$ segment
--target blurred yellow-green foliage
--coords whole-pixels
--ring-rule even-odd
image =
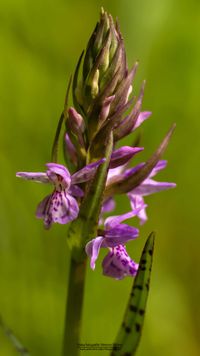
[[[49,161],[52,141],[59,116],[62,109],[68,77],[74,70],[79,54],[85,46],[98,17],[101,5],[119,19],[127,50],[129,65],[138,58],[140,63],[135,83],[136,93],[143,78],[147,80],[143,109],[153,110],[153,116],[142,127],[142,142],[145,146],[145,152],[141,154],[141,159],[148,157],[157,146],[172,122],[177,122],[177,128],[165,156],[169,162],[167,170],[160,174],[160,179],[177,182],[177,189],[149,197],[148,222],[141,230],[140,239],[129,245],[129,251],[134,260],[138,259],[148,233],[153,230],[157,231],[156,245],[150,294],[142,340],[137,356],[199,356],[200,312],[199,307],[200,293],[200,263],[199,216],[200,104],[200,0],[123,0],[97,1],[63,0],[53,1],[1,0],[0,7],[0,156],[1,163],[0,208],[0,312],[6,322],[15,332],[31,352],[31,356],[59,356],[61,347],[67,280],[69,252],[66,243],[66,227],[56,225],[48,232],[44,231],[42,223],[33,217],[36,205],[48,191],[49,187],[21,181],[15,178],[15,171],[43,171],[45,162]],[[95,273],[88,268],[85,301],[82,341],[89,343],[112,343],[119,327],[132,282],[130,277],[120,282],[101,276],[101,264],[99,259]],[[0,356],[13,356],[17,354],[0,329]],[[127,211],[129,207],[127,199],[121,197],[118,201],[118,212]],[[91,355],[91,351],[83,351],[84,356]],[[107,352],[95,351],[102,356]]]

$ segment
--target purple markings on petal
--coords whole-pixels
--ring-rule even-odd
[[[44,224],[46,228],[50,228],[53,223],[67,224],[69,222],[77,218],[79,211],[79,205],[74,197],[83,197],[84,193],[82,189],[74,183],[78,183],[92,178],[94,175],[98,166],[106,160],[102,159],[85,167],[81,170],[75,173],[74,178],[74,182],[72,183],[71,177],[70,173],[66,167],[60,164],[54,163],[47,163],[47,173],[19,172],[18,171],[17,176],[25,179],[32,180],[40,182],[49,183],[53,183],[55,188],[52,194],[44,198],[39,204],[37,208],[36,215],[39,218],[44,220]]]
[[[135,239],[139,235],[139,230],[131,226],[125,224],[121,224],[120,222],[133,216],[133,212],[129,212],[131,213],[124,214],[120,217],[121,216],[106,219],[106,229],[102,232],[102,236],[98,236],[94,239],[88,242],[85,248],[86,253],[91,258],[90,265],[92,269],[94,269],[96,260],[99,254],[100,248],[116,248],[117,254],[118,255],[120,250],[121,249],[117,247],[123,246],[122,251],[127,254],[124,249],[123,245],[129,241]]]
[[[134,277],[137,273],[138,268],[138,264],[133,261],[128,255],[126,251],[125,246],[121,245],[118,246],[111,249],[104,259],[102,263],[103,270],[103,274],[110,277],[117,279],[122,279],[126,276],[129,276]]]
[[[137,153],[143,150],[145,148],[140,147],[136,147],[124,146],[120,148],[113,151],[112,155],[111,155],[110,168],[114,168],[125,164]]]
[[[33,172],[18,172],[17,171],[16,176],[22,178],[26,180],[30,180],[41,183],[49,183],[49,179],[46,173],[36,172],[37,173]]]
[[[49,229],[51,226],[53,221],[52,220],[51,214],[49,212],[50,207],[51,203],[52,195],[49,195],[43,199],[39,204],[36,211],[36,217],[44,220],[44,225],[46,229]]]
[[[94,176],[98,167],[104,162],[105,162],[105,158],[104,158],[97,161],[87,165],[83,168],[72,175],[72,182],[73,184],[77,184],[80,183],[85,182],[92,179]]]
[[[77,202],[75,198],[68,194],[64,191],[62,191],[57,202],[56,201],[57,212],[53,214],[53,221],[62,224],[66,224],[71,221],[77,218],[79,211],[79,207]]]
[[[46,211],[48,211],[49,203],[51,199],[51,195],[52,197],[51,193],[50,195],[46,196],[38,205],[36,212],[36,217],[40,219],[44,219],[45,215],[46,215]]]
[[[53,163],[47,163],[47,173],[19,172],[18,171],[17,176],[25,179],[32,180],[40,182],[49,183],[53,183],[54,187],[53,193],[44,198],[39,204],[37,208],[36,215],[39,218],[44,220],[44,224],[46,228],[50,228],[53,223],[67,224],[69,222],[77,218],[79,211],[79,207],[78,203],[74,197],[83,197],[84,193],[82,189],[71,181],[71,176],[67,168],[61,164]],[[85,177],[88,180],[93,176],[97,168],[105,160],[103,159],[87,166],[80,171],[76,172],[74,181],[84,181]]]
[[[79,211],[79,209],[77,201],[71,196],[64,191],[59,192],[55,190],[52,194],[45,198],[43,200],[38,206],[36,213],[36,217],[44,219],[44,224],[47,229],[51,227],[52,223],[55,223],[66,224],[71,221],[77,218]]]

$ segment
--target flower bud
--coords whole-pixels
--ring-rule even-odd
[[[73,83],[73,97],[74,105],[79,113],[83,114],[87,121],[88,135],[90,141],[98,131],[103,122],[116,113],[118,109],[127,103],[131,88],[131,84],[137,68],[137,63],[130,72],[128,72],[124,47],[123,40],[121,36],[118,24],[114,24],[113,17],[102,9],[100,19],[96,26],[88,43],[85,55],[82,54],[78,62],[74,76]],[[82,75],[79,73],[82,69]],[[83,63],[81,68],[82,60]]]

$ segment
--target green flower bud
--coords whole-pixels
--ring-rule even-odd
[[[117,109],[121,111],[123,106],[127,107],[127,103],[132,81],[136,70],[137,64],[129,73],[127,69],[126,57],[124,47],[123,41],[118,24],[114,24],[113,17],[102,9],[100,16],[100,20],[95,27],[87,46],[86,52],[82,54],[78,62],[74,76],[73,83],[73,99],[75,108],[85,119],[88,132],[89,142],[101,128],[103,122],[104,122],[117,113]],[[109,97],[113,97],[111,103]],[[82,76],[80,73],[82,70]]]

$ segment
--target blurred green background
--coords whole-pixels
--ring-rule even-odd
[[[67,283],[69,253],[66,243],[66,227],[56,225],[48,232],[44,231],[42,223],[34,218],[36,204],[49,192],[49,187],[15,179],[15,171],[43,171],[45,162],[50,161],[50,152],[56,126],[63,104],[67,81],[74,69],[79,55],[85,46],[98,17],[102,5],[114,16],[119,18],[130,65],[138,58],[140,63],[134,86],[137,93],[143,78],[147,80],[143,109],[153,110],[153,116],[142,127],[142,142],[145,146],[145,152],[139,155],[142,160],[148,157],[157,146],[173,121],[177,123],[176,132],[165,155],[169,162],[168,169],[157,178],[177,182],[177,189],[147,198],[149,220],[141,229],[140,238],[129,246],[129,253],[137,261],[149,231],[155,230],[157,234],[151,289],[142,340],[137,356],[198,356],[200,352],[200,288],[199,281],[200,269],[199,256],[200,242],[198,230],[199,224],[199,172],[200,148],[199,144],[200,124],[200,0],[152,0],[72,1],[62,0],[54,1],[0,0],[0,116],[1,120],[0,139],[1,180],[0,195],[0,312],[6,322],[16,333],[34,356],[60,356]],[[88,268],[83,325],[82,341],[89,343],[112,343],[119,327],[132,282],[130,277],[120,282],[101,276],[101,266],[102,252],[95,273]],[[0,329],[0,356],[17,355]],[[130,207],[125,197],[118,200],[118,212],[127,211]],[[97,355],[108,355],[102,351],[95,351]],[[84,356],[91,355],[91,351],[83,351]]]

